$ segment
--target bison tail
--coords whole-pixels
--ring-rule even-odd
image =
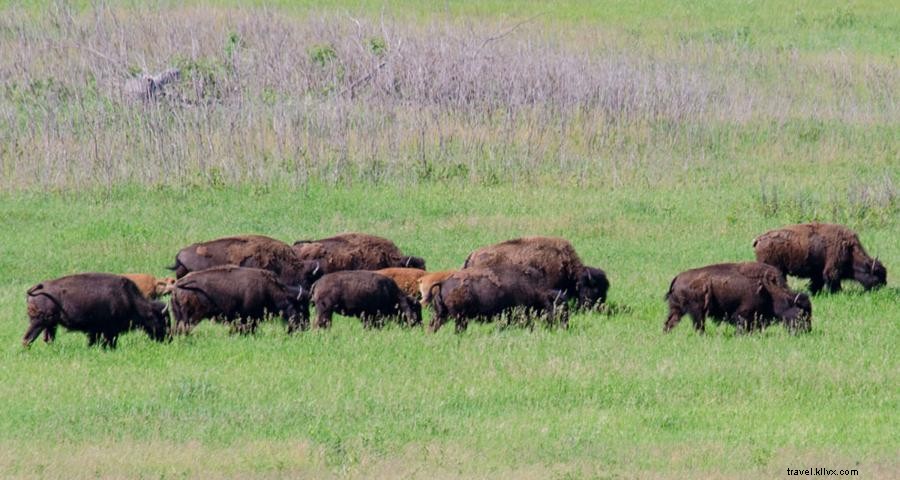
[[[678,277],[676,276],[670,283],[669,288],[666,294],[665,295],[664,300],[668,301],[670,298],[673,292],[674,288],[674,284]]]
[[[444,309],[444,307],[441,290],[442,282],[435,282],[429,289],[427,293],[427,298],[431,303],[436,312]]]
[[[40,294],[36,292],[44,287],[42,283],[38,283],[40,284],[35,285],[27,290],[27,292],[26,292],[28,296],[36,296]]]

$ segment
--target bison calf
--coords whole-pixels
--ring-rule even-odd
[[[428,305],[431,301],[431,295],[432,287],[437,283],[444,280],[457,271],[458,270],[446,270],[442,271],[427,273],[417,280],[417,284],[421,300],[423,306]]]
[[[753,244],[757,261],[775,266],[785,273],[803,278],[810,278],[810,293],[817,294],[826,284],[832,293],[841,290],[841,280],[850,279],[858,281],[866,290],[885,285],[887,277],[886,269],[880,262],[867,254],[855,232],[841,225],[814,223],[789,226],[767,232],[754,239]]]
[[[54,339],[57,326],[61,325],[70,330],[81,331],[87,334],[89,347],[102,338],[102,346],[115,349],[119,334],[139,326],[154,340],[161,341],[167,336],[168,318],[165,304],[146,299],[131,280],[118,275],[99,273],[86,273],[62,277],[37,284],[27,291],[27,306],[30,325],[23,338],[23,345],[28,347],[41,332],[45,331],[45,340],[50,341]]]
[[[405,294],[392,279],[371,271],[350,270],[325,274],[313,287],[312,299],[317,310],[316,325],[319,329],[330,327],[333,314],[338,313],[343,315],[359,317],[365,327],[381,326],[385,317],[397,316],[401,314],[406,318],[407,325],[412,326],[421,324],[421,307],[414,298]]]
[[[281,283],[271,271],[261,269],[231,266],[224,266],[190,273],[176,282],[172,298],[172,308],[176,321],[176,329],[186,334],[204,318],[215,318],[231,323],[236,331],[252,333],[266,314],[280,314],[287,324],[288,333],[308,328],[309,320],[308,291]]]
[[[408,268],[396,267],[378,270],[374,273],[380,274],[392,279],[396,283],[403,293],[411,297],[415,297],[419,295],[419,289],[418,280],[428,273],[424,270],[416,268]]]
[[[665,333],[674,328],[686,313],[692,317],[695,330],[702,333],[705,328],[705,318],[709,317],[734,324],[743,332],[767,326],[774,321],[782,321],[790,331],[807,331],[811,328],[812,308],[808,295],[789,290],[783,277],[776,268],[752,262],[719,264],[686,271],[673,278],[665,298],[669,305],[669,314],[664,326]]]
[[[156,299],[166,294],[170,293],[175,283],[175,279],[171,277],[157,278],[151,274],[134,273],[130,274],[123,274],[122,276],[134,282],[143,296],[149,299]]]
[[[568,324],[568,312],[565,306],[565,295],[562,291],[545,289],[535,282],[535,277],[541,274],[534,269],[500,268],[466,268],[453,273],[443,280],[432,285],[431,300],[435,311],[428,331],[435,332],[449,319],[455,319],[456,332],[464,331],[467,327],[469,319],[482,319],[489,320],[503,313],[508,313],[517,308],[521,308],[538,315],[547,314],[556,319],[566,328]]]

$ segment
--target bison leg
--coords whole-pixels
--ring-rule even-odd
[[[56,336],[57,330],[57,325],[54,324],[46,327],[44,331],[44,343],[50,343],[54,341]]]
[[[841,283],[840,279],[829,279],[827,282],[828,290],[829,288],[830,293],[837,293],[841,291]]]
[[[98,332],[89,332],[87,333],[88,341],[88,347],[90,347],[94,346],[98,342],[100,335]]]
[[[28,347],[41,333],[46,327],[42,322],[32,320],[29,327],[26,331],[22,341],[24,347]]]
[[[673,329],[680,321],[683,315],[681,311],[673,307],[670,307],[669,314],[666,321],[664,325],[664,333],[667,333]]]
[[[811,279],[809,286],[810,291],[813,295],[817,295],[823,288],[825,284],[824,277],[820,274],[814,274]]]
[[[697,309],[690,309],[688,313],[691,316],[694,328],[698,333],[705,333],[705,321],[706,317],[705,313],[701,310]]]
[[[332,322],[332,317],[333,313],[329,310],[322,309],[317,305],[317,312],[315,324],[315,328],[319,328],[326,329],[330,327]]]
[[[118,333],[113,332],[109,331],[102,332],[103,339],[101,345],[104,348],[112,349],[116,349],[117,345]]]
[[[465,317],[460,315],[455,318],[455,332],[460,333],[464,332],[467,328],[468,323],[468,319]]]

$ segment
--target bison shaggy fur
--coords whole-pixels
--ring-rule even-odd
[[[394,267],[425,269],[425,260],[419,257],[403,255],[397,246],[390,240],[372,235],[360,233],[344,233],[332,237],[316,240],[303,240],[295,242],[293,247],[299,258],[306,260],[316,260],[321,262],[328,273],[346,270],[376,270]]]
[[[47,342],[54,340],[57,326],[61,325],[67,329],[87,333],[89,346],[95,345],[99,339],[104,347],[115,348],[120,334],[136,327],[142,328],[153,340],[161,341],[165,339],[168,329],[168,318],[165,304],[149,300],[143,296],[133,281],[119,275],[100,273],[82,273],[42,282],[27,290],[27,308],[30,324],[23,338],[23,345],[28,347],[43,330]]]
[[[759,329],[781,320],[790,331],[807,331],[811,328],[812,308],[808,295],[789,290],[782,274],[774,267],[754,262],[716,264],[683,272],[674,278],[665,297],[669,305],[669,312],[663,331],[668,332],[677,325],[686,313],[692,317],[694,327],[699,333],[704,331],[706,317],[734,324],[742,332]]]
[[[407,326],[421,325],[421,307],[414,297],[405,294],[392,279],[372,271],[351,270],[325,274],[313,287],[312,300],[316,308],[316,327],[321,328],[330,327],[333,314],[338,313],[343,315],[359,317],[365,327],[381,326],[386,317],[395,317],[402,314],[406,319]]]
[[[464,264],[464,268],[479,267],[530,267],[540,272],[540,286],[546,289],[562,290],[569,297],[576,298],[580,307],[588,308],[605,303],[610,281],[603,270],[585,266],[569,241],[561,238],[534,236],[510,240],[476,250],[469,255]]]
[[[231,265],[269,270],[276,274],[280,281],[286,284],[309,290],[313,282],[325,273],[319,262],[301,260],[290,246],[283,242],[269,237],[258,235],[244,235],[223,238],[194,244],[184,248],[176,255],[175,264],[169,268],[175,272],[177,278],[181,278],[191,272],[209,269],[218,266]]]
[[[830,292],[838,292],[841,288],[841,281],[845,279],[857,280],[867,290],[885,285],[887,281],[887,273],[883,264],[867,254],[855,232],[841,225],[818,223],[808,223],[789,226],[767,232],[754,239],[753,244],[757,261],[775,266],[786,274],[810,279],[810,291],[814,294],[819,293],[826,284]]]
[[[262,269],[231,266],[223,266],[190,273],[177,281],[172,296],[172,308],[176,321],[176,330],[186,334],[204,318],[212,318],[231,323],[234,330],[244,333],[254,332],[259,322],[268,314],[280,314],[287,324],[288,333],[308,328],[309,320],[309,292],[299,287],[285,285],[270,271]]]
[[[436,332],[448,319],[454,319],[457,333],[467,329],[468,319],[489,320],[518,308],[535,315],[547,315],[558,320],[565,327],[568,323],[568,314],[565,304],[564,291],[542,288],[534,279],[541,274],[536,269],[528,268],[495,267],[497,268],[467,268],[454,272],[445,279],[434,284],[431,288],[432,292],[431,296],[434,312],[429,328],[429,332]]]

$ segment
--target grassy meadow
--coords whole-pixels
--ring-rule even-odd
[[[900,468],[900,289],[896,281],[900,266],[900,13],[887,2],[643,2],[391,2],[288,2],[268,7],[228,2],[1,3],[0,10],[0,451],[0,478],[782,478],[788,468],[858,469],[861,478],[895,478]],[[522,235],[558,235],[570,239],[586,263],[607,270],[611,283],[607,312],[574,314],[569,331],[475,323],[461,336],[446,327],[434,335],[393,325],[370,333],[355,319],[337,318],[332,329],[287,336],[280,322],[267,322],[256,336],[234,336],[206,321],[191,335],[158,345],[139,332],[124,335],[115,351],[87,348],[84,334],[61,332],[54,344],[19,345],[26,326],[24,291],[38,281],[80,271],[165,273],[177,250],[192,242],[239,233],[262,233],[287,241],[358,230],[386,236],[434,270],[455,267],[476,247]],[[747,337],[709,322],[706,336],[693,333],[689,318],[663,336],[668,282],[681,270],[711,263],[752,259],[751,239],[768,228],[814,220],[844,223],[858,231],[864,246],[888,268],[888,287],[867,294],[851,281],[840,294],[815,296],[812,333],[792,337],[780,325]],[[175,65],[183,78],[155,102],[127,101],[119,91],[125,79]]]

